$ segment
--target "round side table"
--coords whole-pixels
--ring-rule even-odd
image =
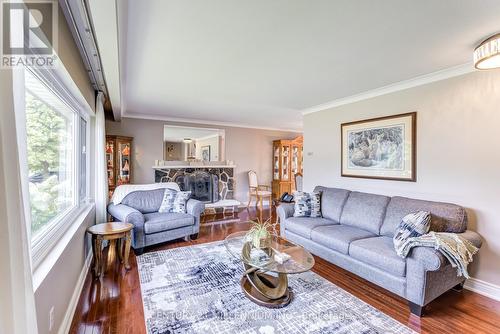
[[[102,264],[102,240],[109,240],[109,248],[107,260],[109,266],[115,258],[116,247],[118,247],[118,254],[121,263],[124,263],[126,270],[130,269],[129,259],[131,240],[131,232],[133,228],[133,224],[118,222],[112,222],[108,223],[97,224],[87,228],[87,232],[92,235],[92,246],[94,261],[94,273],[96,277],[100,277]]]

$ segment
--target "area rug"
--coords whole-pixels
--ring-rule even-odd
[[[271,309],[256,305],[245,297],[240,287],[240,280],[243,270],[241,262],[229,254],[222,242],[211,243],[143,254],[137,258],[147,332],[151,334],[184,333],[256,333],[260,334],[289,333],[412,333],[415,332],[311,271],[289,276],[289,284],[294,294],[294,299],[288,306],[278,309]]]

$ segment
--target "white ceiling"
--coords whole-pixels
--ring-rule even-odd
[[[221,124],[235,124],[253,127],[292,129],[302,129],[302,110],[342,98],[466,63],[471,63],[473,49],[483,39],[500,30],[500,0],[376,0],[324,0],[219,0],[213,1],[151,0],[147,1],[127,1],[128,19],[119,29],[119,34],[126,37],[126,48],[121,48],[122,74],[122,105],[127,105],[122,116],[166,119]]]

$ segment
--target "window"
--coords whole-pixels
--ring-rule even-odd
[[[26,69],[25,74],[25,109],[27,154],[29,187],[28,186],[31,222],[31,234],[35,257],[37,253],[36,248],[46,247],[47,240],[54,239],[56,233],[71,223],[71,219],[74,215],[87,201],[87,139],[88,125],[87,118],[70,99],[63,98],[67,92],[55,90],[55,85],[49,85],[39,76]]]
[[[80,143],[79,147],[80,155],[80,175],[79,182],[80,180],[79,188],[80,194],[79,192],[79,197],[80,203],[84,203],[87,199],[87,180],[86,176],[87,170],[87,121],[82,117],[80,117]]]

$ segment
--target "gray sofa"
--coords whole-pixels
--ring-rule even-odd
[[[189,238],[196,239],[198,235],[200,224],[200,215],[204,210],[205,206],[203,202],[193,199],[189,199],[186,204],[187,209],[187,213],[159,213],[158,211],[162,202],[165,189],[156,189],[145,191],[134,191],[125,196],[119,205],[109,204],[107,209],[109,214],[116,220],[133,224],[132,246],[136,254],[141,255],[144,247],[184,237]]]
[[[464,277],[457,277],[457,272],[441,253],[432,248],[422,247],[413,248],[406,259],[399,257],[395,251],[392,238],[396,228],[405,215],[420,210],[428,211],[432,213],[431,230],[435,231],[458,233],[479,248],[481,244],[481,238],[477,233],[467,230],[467,215],[465,209],[457,205],[452,204],[419,200],[401,197],[390,197],[335,188],[316,187],[315,191],[322,191],[322,218],[293,217],[294,208],[292,203],[278,206],[281,235],[287,239],[303,246],[314,254],[394,293],[408,300],[411,312],[421,317],[424,306],[445,292],[455,287],[462,289]]]

